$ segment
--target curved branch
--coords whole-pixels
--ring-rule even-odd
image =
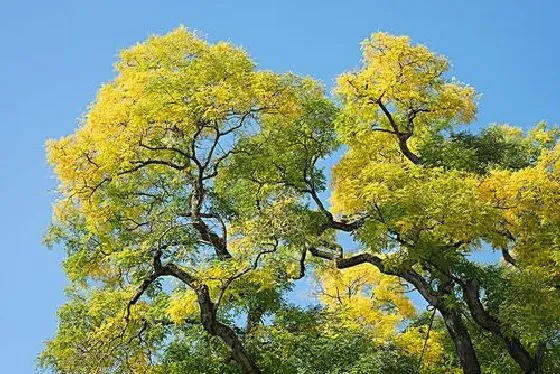
[[[322,258],[334,261],[337,268],[341,269],[359,265],[365,263],[369,263],[375,266],[384,274],[396,276],[403,278],[416,287],[420,294],[432,305],[439,310],[443,317],[449,334],[452,339],[464,373],[473,374],[481,374],[480,365],[469,333],[465,325],[460,312],[452,306],[448,306],[445,301],[445,297],[452,294],[453,290],[452,287],[445,287],[440,291],[435,291],[425,279],[412,268],[402,270],[389,268],[384,264],[382,258],[366,253],[344,258],[338,256],[333,253],[315,248],[309,248],[309,251],[316,257]]]
[[[475,280],[470,280],[464,281],[457,278],[457,283],[461,286],[465,300],[469,309],[471,315],[477,324],[497,337],[504,342],[510,355],[518,364],[525,373],[538,373],[540,364],[539,355],[537,354],[533,357],[517,337],[510,337],[504,332],[500,322],[485,309],[480,299],[480,286]]]
[[[407,123],[407,132],[402,132],[400,131],[396,122],[394,118],[386,106],[382,103],[381,99],[377,99],[375,102],[383,112],[392,128],[394,133],[397,137],[399,146],[399,148],[405,157],[415,164],[422,164],[422,159],[411,151],[410,150],[407,143],[408,139],[412,136],[414,132],[414,128],[413,124],[414,116],[409,116]]]

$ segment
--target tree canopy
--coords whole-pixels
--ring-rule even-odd
[[[476,133],[466,129],[476,117],[478,95],[474,88],[450,77],[448,60],[403,36],[376,33],[362,43],[362,67],[340,75],[332,96],[313,78],[258,69],[245,51],[229,43],[210,43],[183,27],[164,35],[152,37],[121,52],[114,81],[104,84],[73,135],[47,142],[48,159],[59,181],[59,191],[46,243],[66,250],[64,269],[69,278],[66,303],[60,308],[58,330],[39,357],[39,365],[59,373],[443,373],[535,373],[560,371],[559,341],[560,315],[560,130],[543,122],[526,131],[506,124],[494,124]],[[485,266],[475,259],[480,250],[500,253],[501,262]],[[409,294],[417,291],[429,305],[428,311],[417,310]],[[295,302],[302,289],[307,300]]]

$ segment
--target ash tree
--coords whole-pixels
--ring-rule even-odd
[[[478,95],[473,88],[450,77],[448,60],[422,45],[414,45],[408,37],[377,33],[362,43],[362,68],[339,75],[333,98],[312,78],[257,69],[245,51],[228,43],[211,44],[182,27],[164,36],[155,36],[120,53],[115,80],[103,85],[74,134],[47,143],[48,158],[59,181],[59,191],[46,243],[67,250],[63,267],[70,280],[56,335],[47,342],[38,364],[59,373],[185,373],[361,373],[515,372],[534,373],[560,371],[558,351],[560,266],[560,152],[558,129],[541,122],[527,132],[508,125],[493,125],[475,134],[462,127],[475,121]],[[296,281],[313,288],[312,308],[290,303]],[[503,259],[495,265],[482,265],[473,259],[480,249],[496,251]],[[430,314],[417,311],[407,294],[415,289],[430,306]]]

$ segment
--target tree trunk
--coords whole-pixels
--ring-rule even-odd
[[[480,374],[481,372],[480,366],[469,334],[458,311],[443,308],[439,310],[443,318],[449,334],[455,346],[455,349],[460,361],[464,374]]]
[[[399,275],[415,286],[419,293],[424,297],[426,301],[432,305],[442,314],[446,327],[455,347],[456,352],[459,358],[463,372],[466,374],[481,374],[480,364],[476,356],[472,340],[459,311],[445,305],[444,297],[453,294],[453,286],[451,281],[444,285],[440,291],[434,290],[426,280],[419,274],[411,268],[401,273],[394,275]]]
[[[200,307],[201,322],[205,330],[212,335],[217,336],[226,344],[230,351],[233,359],[238,363],[246,374],[260,374],[261,372],[256,363],[245,349],[235,331],[229,326],[218,321],[215,310],[214,305],[211,300],[207,286],[203,285],[197,289],[198,300]]]

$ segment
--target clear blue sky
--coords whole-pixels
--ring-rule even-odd
[[[454,75],[476,87],[483,94],[478,123],[507,122],[526,127],[542,119],[555,123],[560,122],[560,74],[558,70],[560,57],[558,19],[560,8],[558,1],[373,1],[239,1],[139,1],[50,1],[0,0],[0,119],[2,132],[0,138],[0,226],[2,242],[0,268],[0,373],[34,373],[34,361],[43,341],[55,332],[55,311],[62,302],[65,279],[60,267],[63,253],[50,251],[41,246],[41,238],[49,221],[54,180],[44,158],[43,142],[50,137],[59,137],[72,131],[77,125],[77,118],[93,98],[99,85],[113,76],[112,66],[119,50],[144,39],[148,34],[166,32],[181,24],[203,32],[211,40],[229,40],[246,48],[262,68],[293,71],[314,76],[330,86],[338,73],[358,66],[360,57],[359,42],[373,32],[380,30],[407,35],[448,56],[454,62]]]

